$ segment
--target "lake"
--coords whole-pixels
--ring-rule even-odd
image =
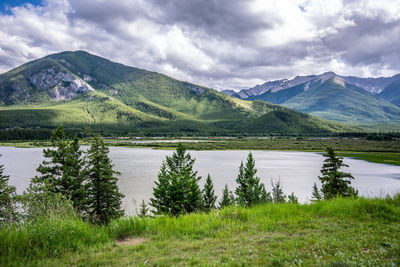
[[[306,202],[310,200],[313,183],[318,181],[318,177],[324,158],[320,153],[283,151],[253,151],[260,180],[266,185],[267,191],[271,190],[271,179],[275,181],[280,180],[286,195],[294,192],[301,202]],[[135,148],[110,147],[110,156],[116,168],[120,172],[119,183],[120,190],[126,196],[123,201],[123,206],[128,214],[133,213],[143,199],[147,202],[152,195],[154,185],[160,166],[166,155],[171,155],[174,151]],[[355,178],[351,184],[360,191],[361,195],[372,197],[400,192],[400,167],[391,165],[371,163],[366,161],[345,158],[344,162],[351,167],[342,170],[351,173]],[[248,151],[189,151],[196,159],[195,168],[202,177],[201,187],[208,173],[213,178],[216,194],[220,197],[224,185],[228,184],[229,188],[234,191],[236,184],[235,180],[237,175],[240,162],[246,160]],[[30,180],[36,173],[35,169],[43,159],[42,154],[42,148],[26,148],[0,147],[0,164],[5,166],[5,174],[10,175],[10,184],[15,185],[19,194],[29,185]]]

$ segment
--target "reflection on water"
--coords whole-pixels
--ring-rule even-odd
[[[321,154],[309,152],[267,151],[253,151],[260,180],[265,183],[267,190],[271,190],[271,179],[275,180],[280,179],[286,194],[293,192],[298,196],[300,201],[304,202],[310,199],[313,182],[318,182],[318,176],[324,159]],[[110,154],[116,169],[121,172],[119,183],[120,190],[126,196],[123,201],[124,210],[131,214],[139,205],[142,200],[148,201],[152,194],[153,187],[161,164],[166,155],[171,155],[173,151],[133,148],[110,147]],[[400,191],[400,167],[389,165],[371,163],[364,161],[345,158],[345,163],[351,166],[343,171],[352,173],[355,178],[353,184],[364,196],[377,196],[396,193]],[[214,182],[216,192],[219,197],[226,182],[233,192],[240,162],[245,161],[249,151],[189,151],[196,160],[195,168],[202,177],[201,186],[209,172]],[[41,148],[26,148],[0,147],[0,164],[5,165],[5,173],[10,175],[10,183],[16,186],[19,193],[23,191],[29,184],[30,180],[35,174],[35,169],[43,159]]]

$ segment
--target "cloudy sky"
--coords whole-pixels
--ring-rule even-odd
[[[236,0],[56,0],[0,1],[0,72],[4,72],[26,62],[49,54],[67,50],[84,50],[106,58],[132,66],[163,73],[176,78],[218,89],[238,89],[247,88],[269,80],[293,77],[297,75],[316,74],[331,70],[342,75],[354,75],[365,77],[390,76],[400,72],[400,0],[394,0]]]

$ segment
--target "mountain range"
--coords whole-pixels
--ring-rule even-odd
[[[68,51],[47,56],[30,62],[0,75],[0,129],[21,128],[53,128],[62,123],[66,127],[78,130],[88,126],[98,132],[105,133],[145,135],[229,135],[300,134],[320,134],[358,130],[356,128],[325,120],[278,105],[259,101],[246,101],[205,87],[174,79],[162,74],[123,65],[83,51],[70,52]]]
[[[235,92],[231,90],[224,90],[223,93],[242,99],[251,100],[260,100],[274,104],[278,104],[325,119],[349,124],[377,128],[375,127],[395,129],[400,125],[400,74],[386,78],[362,78],[350,76],[342,76],[338,75],[333,72],[327,72],[320,75],[298,76],[292,79],[285,79],[267,82],[261,85]]]

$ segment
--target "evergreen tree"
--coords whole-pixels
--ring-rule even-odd
[[[292,192],[288,197],[288,202],[291,203],[297,204],[298,203],[298,199],[294,194],[294,192]]]
[[[316,183],[314,183],[313,188],[312,194],[312,198],[311,201],[315,202],[317,201],[319,201],[323,198],[322,197],[320,193]]]
[[[265,186],[260,182],[260,178],[255,175],[257,171],[255,167],[255,162],[252,153],[250,152],[247,159],[246,165],[244,165],[242,161],[239,169],[239,173],[236,180],[238,186],[235,191],[235,193],[237,196],[237,200],[239,205],[248,206],[264,202],[263,197],[267,199],[267,195],[265,190]]]
[[[148,210],[147,205],[143,199],[142,202],[140,206],[140,210],[139,211],[138,216],[142,218],[147,217],[147,216],[149,209]]]
[[[40,164],[37,170],[41,175],[33,178],[31,182],[31,191],[38,193],[50,192],[51,193],[60,193],[71,199],[75,208],[80,212],[85,210],[85,200],[87,191],[85,185],[85,177],[83,172],[85,161],[82,155],[82,150],[80,149],[79,140],[77,136],[70,142],[66,141],[66,134],[62,125],[61,125],[52,133],[51,144],[55,149],[52,148],[43,150],[43,154],[46,159]]]
[[[283,190],[281,186],[280,181],[279,181],[275,183],[271,180],[272,190],[272,194],[273,202],[276,203],[282,203],[286,202],[286,197],[284,194]]]
[[[112,219],[116,219],[122,216],[124,212],[121,208],[121,201],[124,195],[119,192],[117,183],[118,178],[115,176],[121,174],[113,169],[113,165],[108,155],[109,151],[108,147],[104,143],[99,136],[95,137],[89,150],[88,151],[88,164],[86,173],[88,180],[88,211],[92,222],[103,224],[108,224]]]
[[[165,161],[163,161],[158,177],[158,181],[155,182],[156,185],[153,189],[153,197],[150,201],[150,205],[155,208],[154,213],[157,214],[168,214],[176,216],[180,214],[188,213],[198,211],[202,209],[203,202],[202,197],[202,193],[198,183],[201,177],[197,177],[197,171],[192,170],[195,161],[180,142],[177,149],[171,157],[167,156]]]
[[[325,156],[326,158],[322,167],[321,172],[322,176],[318,176],[322,184],[322,191],[324,199],[329,199],[340,196],[343,197],[354,197],[358,195],[358,191],[350,186],[351,180],[355,178],[349,173],[338,171],[342,167],[348,167],[348,165],[344,164],[342,158],[337,156],[331,147],[327,147]]]
[[[4,166],[0,164],[0,225],[3,224],[12,223],[16,221],[18,216],[16,204],[16,190],[14,186],[9,185],[9,176],[4,174]]]
[[[267,192],[265,188],[265,185],[263,184],[261,184],[261,203],[268,203],[272,202],[272,198],[270,192]]]
[[[215,203],[217,198],[215,195],[214,187],[211,178],[209,174],[208,174],[205,185],[204,184],[203,195],[203,206],[204,210],[208,212],[213,209],[215,209]]]
[[[222,198],[220,202],[219,203],[219,208],[222,209],[225,207],[230,206],[235,204],[235,199],[233,194],[232,191],[230,191],[227,184],[226,184],[223,190],[222,194]]]

